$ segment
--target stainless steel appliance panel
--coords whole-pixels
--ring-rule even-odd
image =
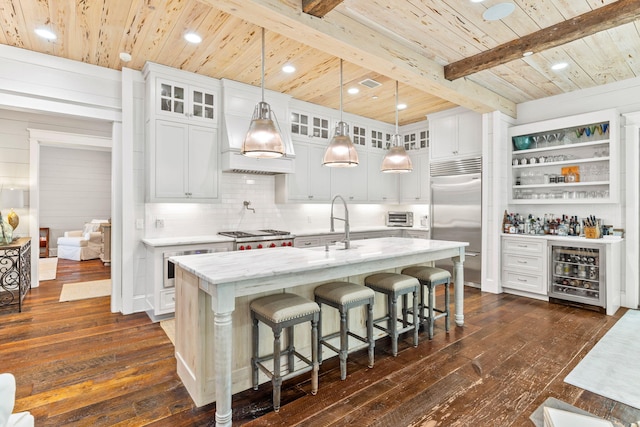
[[[174,256],[178,256],[199,254],[212,253],[217,251],[214,249],[193,249],[195,250],[176,251],[163,253],[163,288],[171,288],[175,287],[175,264],[170,261],[170,257]]]
[[[458,161],[431,163],[431,238],[437,240],[464,241],[469,242],[466,252],[464,267],[465,282],[478,287],[481,282],[481,268],[482,260],[481,256],[482,238],[481,220],[482,216],[482,201],[481,158]],[[452,272],[453,264],[449,259],[435,264]]]

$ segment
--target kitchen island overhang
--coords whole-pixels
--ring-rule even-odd
[[[354,241],[348,250],[330,247],[328,251],[323,247],[302,249],[293,247],[184,256],[171,258],[177,267],[176,280],[176,354],[178,373],[197,406],[216,401],[216,425],[231,426],[231,394],[249,388],[245,367],[234,369],[234,353],[244,353],[243,343],[234,343],[234,330],[238,341],[245,337],[239,335],[250,334],[250,329],[243,330],[231,320],[235,310],[248,311],[249,298],[271,292],[302,286],[315,285],[331,280],[341,279],[449,258],[454,262],[455,323],[460,327],[464,322],[463,307],[464,287],[463,266],[467,242],[458,242],[400,238],[381,238]],[[246,319],[235,313],[236,323],[243,323]]]

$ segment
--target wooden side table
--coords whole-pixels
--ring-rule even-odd
[[[49,256],[50,233],[50,229],[44,227],[39,229],[39,258],[48,258]]]

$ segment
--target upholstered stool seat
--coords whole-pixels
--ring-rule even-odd
[[[374,348],[375,344],[373,336],[373,308],[375,292],[367,287],[348,282],[337,281],[317,286],[314,291],[316,303],[322,308],[322,304],[333,307],[340,312],[340,331],[322,336],[322,309],[318,326],[319,341],[318,346],[318,355],[319,363],[322,363],[322,344],[338,354],[340,361],[341,379],[345,380],[347,371],[346,364],[348,353],[348,337],[350,336],[368,344],[369,367],[372,368],[374,364]],[[366,338],[349,331],[348,313],[350,309],[367,304],[367,334]],[[340,349],[329,343],[329,340],[340,335]]]
[[[402,269],[402,273],[417,278],[420,282],[422,286],[427,288],[427,301],[425,304],[425,296],[423,291],[421,291],[420,304],[420,313],[421,321],[428,323],[428,333],[429,339],[433,339],[435,320],[444,317],[445,319],[445,330],[449,333],[450,301],[450,286],[451,274],[446,270],[434,267],[422,266],[413,266]],[[444,307],[440,308],[436,308],[435,288],[440,285],[445,285],[445,298]],[[428,306],[428,316],[424,315],[425,306]]]
[[[384,331],[391,337],[392,347],[392,354],[396,357],[398,350],[398,338],[399,334],[413,330],[414,334],[413,342],[415,347],[418,345],[418,331],[419,327],[418,316],[418,310],[413,309],[413,318],[412,322],[408,322],[407,316],[408,312],[408,294],[413,293],[413,308],[418,307],[418,300],[420,286],[419,282],[416,278],[406,275],[394,273],[376,273],[365,278],[365,285],[375,291],[387,295],[387,315],[373,321],[375,327]],[[401,295],[403,303],[402,312],[402,327],[398,328],[397,324],[398,320],[397,315],[397,300]],[[387,329],[377,324],[378,323],[387,321]]]
[[[318,304],[306,298],[293,294],[284,293],[266,296],[253,300],[250,304],[252,322],[253,348],[252,367],[253,387],[257,390],[259,379],[259,370],[263,371],[271,380],[273,385],[273,401],[274,411],[278,412],[280,408],[281,385],[283,381],[306,372],[312,371],[312,394],[316,395],[318,387],[318,371],[319,367],[317,354],[318,344],[318,335],[317,328],[320,310]],[[294,344],[294,326],[306,322],[311,322],[311,360],[296,351]],[[258,324],[259,320],[271,328],[274,334],[273,353],[266,356],[259,356],[259,333]],[[285,376],[281,374],[280,360],[282,355],[286,355],[288,359],[288,372]],[[284,328],[287,332],[287,346],[285,350],[281,349],[280,335]],[[305,363],[304,367],[294,370],[294,356]],[[273,371],[269,370],[263,363],[268,360],[273,360]]]

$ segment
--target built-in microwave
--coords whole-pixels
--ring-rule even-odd
[[[189,255],[198,254],[210,253],[215,252],[215,249],[193,249],[195,250],[190,250],[170,252],[165,252],[163,255],[163,288],[171,288],[175,287],[175,267],[174,263],[170,261],[170,257],[175,256]]]
[[[388,211],[386,217],[386,225],[390,227],[396,226],[401,227],[413,227],[413,212],[409,212],[403,211],[405,212],[395,211]]]

